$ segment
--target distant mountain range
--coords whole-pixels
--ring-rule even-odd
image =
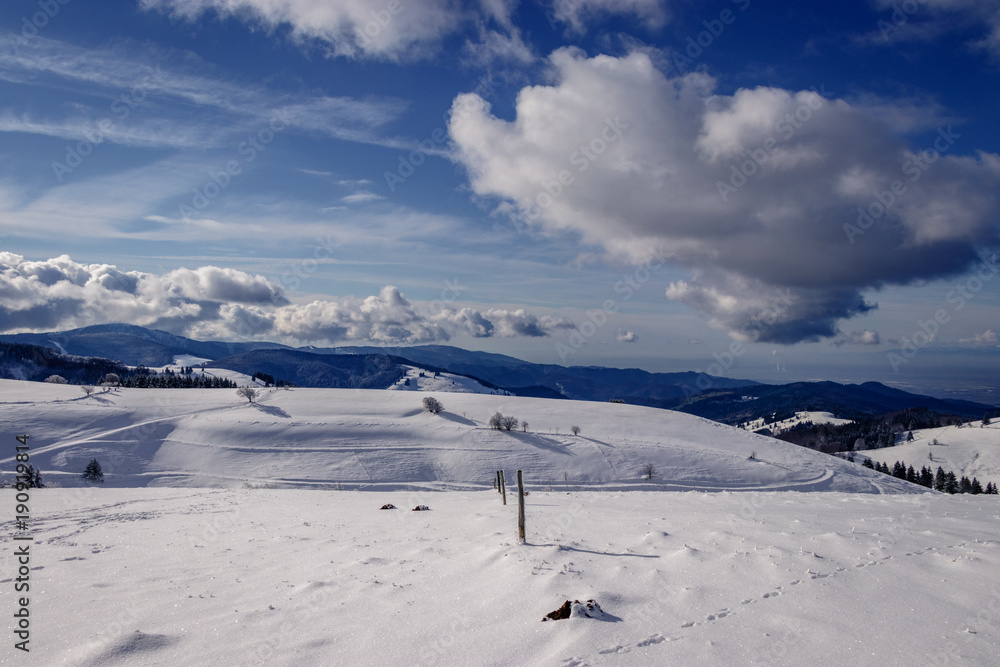
[[[427,345],[395,349],[397,354],[417,363],[446,369],[450,372],[472,376],[512,391],[518,395],[541,395],[545,389],[551,395],[570,399],[606,401],[619,398],[630,404],[652,405],[669,400],[677,401],[687,396],[699,393],[698,385],[725,389],[759,385],[754,381],[713,377],[693,372],[667,373],[652,373],[638,369],[620,369],[600,367],[563,366],[533,363],[500,354],[470,351],[449,346]],[[383,349],[375,347],[351,347],[317,348],[302,348],[317,354],[372,354]],[[528,394],[533,390],[539,393]]]
[[[995,407],[970,401],[942,399],[915,394],[892,388],[877,382],[868,382],[858,385],[847,385],[830,382],[798,382],[782,385],[761,385],[733,390],[711,391],[677,402],[665,401],[656,406],[673,409],[734,425],[763,417],[770,421],[788,418],[800,411],[818,411],[829,412],[840,418],[852,420],[920,407],[947,414],[978,418]]]
[[[213,367],[228,369],[249,375],[263,373],[301,387],[324,387],[370,389],[386,389],[405,375],[407,360],[383,354],[348,355],[335,357],[326,355],[318,355],[291,349],[259,349],[224,358],[212,363]]]
[[[731,424],[806,410],[828,411],[849,419],[920,407],[956,415],[980,417],[994,406],[966,401],[933,398],[905,392],[872,381],[859,385],[844,385],[832,382],[801,382],[783,385],[765,385],[754,381],[715,377],[692,372],[654,374],[643,370],[537,364],[504,355],[437,345],[392,348],[393,355],[385,348],[366,346],[321,348],[311,347],[294,348],[276,343],[199,341],[127,324],[106,324],[53,333],[0,335],[0,341],[51,348],[50,352],[31,354],[46,356],[50,365],[61,355],[101,358],[129,365],[163,366],[175,363],[175,357],[186,355],[211,360],[211,365],[248,374],[260,372],[304,387],[387,388],[404,376],[406,365],[472,377],[488,387],[501,388],[521,396],[599,401],[618,400],[633,404],[672,409]],[[25,378],[25,371],[13,372],[9,358],[7,372],[0,368],[0,376]]]
[[[173,364],[176,356],[189,355],[213,360],[263,348],[276,348],[291,349],[287,346],[274,343],[249,342],[235,343],[210,341],[204,342],[173,335],[166,332],[127,324],[102,324],[61,332],[0,335],[0,341],[35,345],[52,348],[64,354],[87,357],[101,357],[134,366],[141,365],[158,367]]]

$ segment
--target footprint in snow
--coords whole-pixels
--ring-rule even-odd
[[[637,647],[644,647],[661,643],[662,643],[668,640],[662,634],[656,633],[649,637],[637,643]]]
[[[613,647],[599,651],[599,654],[604,655],[623,653],[628,652],[628,649],[620,645],[618,645]]]
[[[581,658],[570,657],[563,660],[561,664],[562,667],[588,667],[588,663],[587,663]]]
[[[692,621],[682,624],[681,628],[689,628],[694,626],[698,624],[697,623],[693,621]]]
[[[774,592],[766,593],[762,596],[765,600],[766,599],[779,596],[781,594],[777,591],[772,591]]]

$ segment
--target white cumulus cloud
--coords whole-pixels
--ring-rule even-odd
[[[964,145],[961,127],[944,126],[924,145],[912,145],[884,123],[888,101],[880,99],[877,111],[818,91],[757,87],[719,95],[712,78],[700,72],[671,78],[657,69],[646,54],[588,57],[576,49],[561,49],[550,55],[550,83],[522,88],[517,98],[516,115],[511,121],[493,115],[489,104],[476,94],[460,94],[453,103],[450,132],[475,195],[495,198],[498,210],[512,211],[522,221],[545,233],[572,232],[638,264],[656,257],[690,268],[692,278],[672,284],[666,295],[704,312],[712,323],[737,339],[789,343],[837,336],[839,320],[867,312],[875,306],[862,295],[884,286],[958,274],[976,261],[978,248],[997,241],[1000,155],[972,152],[973,146]]]

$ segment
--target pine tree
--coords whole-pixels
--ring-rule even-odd
[[[104,475],[99,462],[94,458],[88,463],[82,476],[85,481],[92,482],[98,482],[103,483],[104,479]]]
[[[920,478],[919,483],[923,486],[928,488],[932,488],[934,483],[934,475],[932,470],[928,466],[924,466],[921,470]]]
[[[947,479],[942,467],[940,465],[935,474],[933,487],[935,490],[944,492],[946,484]]]
[[[912,465],[909,465],[906,471],[906,480],[913,483],[918,483],[918,478],[916,472]]]
[[[965,476],[963,475],[959,482],[959,493],[965,494],[967,493],[971,493],[972,489],[972,485],[970,480]]]
[[[959,484],[957,479],[953,471],[948,471],[945,476],[945,486],[944,490],[950,494],[954,494],[958,492],[959,488]]]
[[[974,477],[971,484],[971,493],[975,495],[982,494],[983,490],[981,483]]]
[[[870,458],[866,458],[862,464],[864,468],[865,467],[870,469],[874,469],[876,467],[875,466]]]

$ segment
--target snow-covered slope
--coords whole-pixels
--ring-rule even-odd
[[[78,387],[0,380],[0,403],[7,431],[32,435],[32,460],[48,479],[68,486],[81,484],[79,477],[89,459],[97,458],[107,473],[106,486],[239,486],[245,483],[296,486],[382,487],[429,484],[490,485],[495,470],[523,469],[533,480],[555,486],[602,484],[604,488],[654,488],[668,490],[815,490],[865,492],[917,492],[923,489],[816,452],[681,413],[629,405],[472,394],[440,394],[445,410],[437,416],[422,411],[420,395],[392,391],[320,389],[265,390],[257,403],[248,404],[232,390],[128,389],[83,397]],[[497,411],[529,423],[527,432],[489,429],[487,420]],[[653,480],[642,479],[645,467],[652,464]],[[0,464],[9,470],[13,461],[9,455]],[[583,429],[577,437],[569,432],[573,425]]]
[[[746,430],[754,432],[766,428],[774,435],[784,433],[800,423],[804,423],[840,425],[851,423],[852,420],[837,418],[832,413],[823,411],[816,412],[800,411],[792,418],[780,421],[770,422],[764,419],[758,419],[747,423],[742,427]]]
[[[465,393],[511,395],[508,391],[500,389],[492,389],[470,377],[448,373],[437,373],[413,366],[406,366],[406,375],[395,383],[389,390],[436,392]]]
[[[914,440],[894,447],[862,451],[861,455],[886,464],[891,468],[896,461],[901,461],[919,470],[924,466],[929,466],[934,470],[940,467],[947,471],[953,471],[957,477],[977,478],[984,488],[989,481],[1000,485],[1000,424],[991,424],[984,426],[977,420],[962,426],[950,426],[913,431]]]
[[[13,665],[162,666],[266,665],[271,666],[536,665],[540,666],[727,665],[803,666],[996,665],[1000,618],[1000,524],[995,497],[768,493],[544,492],[528,477],[527,544],[514,541],[516,504],[503,505],[493,491],[408,492],[206,489],[42,489],[31,494],[30,655],[14,649],[16,559],[10,547],[0,554],[0,582],[5,590],[0,662]],[[596,599],[605,616],[541,622],[546,613],[574,600]],[[13,511],[13,491],[0,489],[0,499]],[[401,509],[378,511],[384,502]],[[408,511],[419,503],[431,511]]]

